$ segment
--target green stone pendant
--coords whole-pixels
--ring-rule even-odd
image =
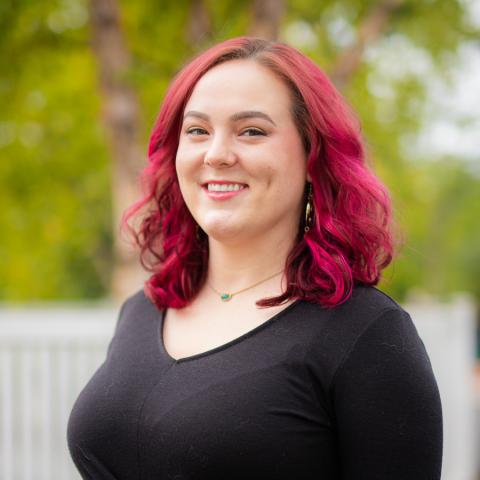
[[[231,294],[226,293],[222,293],[221,296],[221,300],[225,302],[231,300],[232,296]]]

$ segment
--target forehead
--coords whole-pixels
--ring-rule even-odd
[[[206,72],[198,81],[186,106],[185,110],[193,109],[202,111],[213,110],[265,110],[272,114],[282,114],[289,113],[291,105],[291,97],[289,89],[281,79],[266,67],[252,60],[245,59],[228,61],[217,66]]]

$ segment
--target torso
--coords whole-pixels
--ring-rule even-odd
[[[284,480],[337,480],[341,478],[440,479],[442,440],[441,402],[426,351],[411,320],[391,298],[372,287],[355,287],[350,299],[331,310],[304,300],[288,307],[285,316],[277,313],[276,320],[225,348],[175,363],[158,341],[163,315],[141,290],[124,302],[105,360],[79,395],[69,419],[68,434],[69,449],[83,478],[127,480],[139,478],[176,478],[202,480],[243,480],[249,478]],[[239,295],[236,303],[222,304],[218,297],[204,317],[245,331],[258,321],[247,314],[239,321],[241,305],[246,308],[246,299]],[[180,341],[178,326],[184,319],[193,330],[185,329],[190,340],[190,332],[201,331],[197,317],[172,318],[172,339]],[[204,345],[196,338],[187,351],[188,341],[178,345],[188,354],[214,345],[213,339]],[[225,341],[224,330],[216,329],[221,341]],[[273,310],[258,310],[269,317]]]
[[[164,347],[172,358],[179,359],[202,353],[222,345],[241,336],[260,325],[290,305],[296,300],[290,300],[280,306],[261,308],[255,305],[255,301],[273,295],[268,295],[252,297],[235,297],[228,302],[224,302],[210,294],[204,298],[200,297],[192,302],[189,306],[182,309],[169,308],[165,313],[162,333]]]

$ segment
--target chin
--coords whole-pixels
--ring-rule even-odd
[[[220,225],[205,225],[203,229],[209,237],[209,238],[221,243],[232,245],[237,244],[242,240],[242,233],[245,234],[245,229],[240,226],[236,225]]]
[[[204,230],[208,235],[209,237],[218,241],[226,240],[234,238],[238,238],[239,229],[232,227],[228,227],[209,227]]]

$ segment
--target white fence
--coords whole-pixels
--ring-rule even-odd
[[[78,394],[93,373],[104,360],[107,345],[114,328],[117,312],[115,308],[99,307],[77,307],[73,306],[57,307],[0,310],[0,389],[1,426],[0,451],[0,479],[5,480],[62,480],[79,479],[68,452],[66,441],[66,425],[70,411]]]
[[[444,421],[444,453],[442,471],[442,480],[476,480],[480,478],[480,392],[475,392],[474,377],[476,341],[476,326],[474,305],[468,296],[458,294],[448,305],[427,300],[403,306],[410,314],[425,345],[430,357],[440,391]]]
[[[66,425],[70,411],[79,392],[104,359],[108,342],[112,335],[119,308],[104,306],[77,307],[70,305],[46,307],[42,305],[37,308],[0,308],[0,407],[1,411],[0,462],[0,479],[5,480],[62,480],[79,479],[68,454],[66,439]],[[444,455],[442,480],[477,480],[478,465],[480,404],[474,393],[473,376],[475,337],[475,313],[471,303],[463,297],[458,297],[448,305],[429,303],[406,305],[428,350],[439,386],[444,414]]]

